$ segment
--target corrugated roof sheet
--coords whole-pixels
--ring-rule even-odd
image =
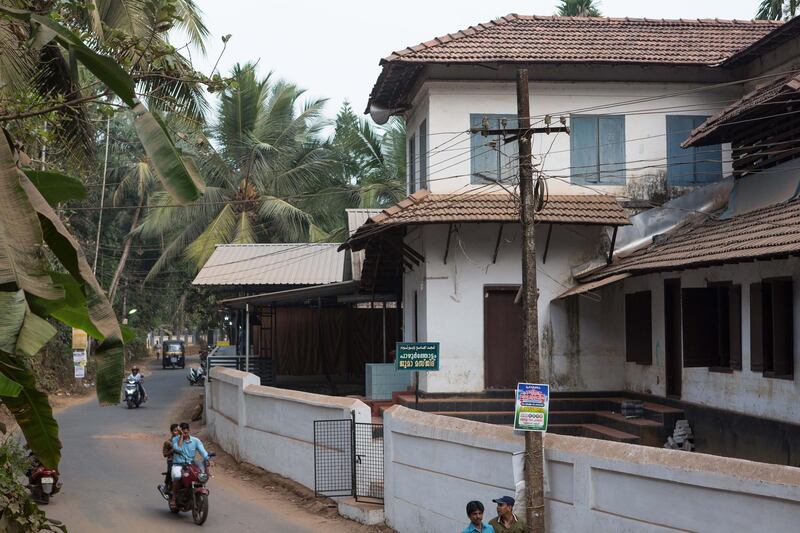
[[[519,204],[515,198],[506,193],[484,193],[432,194],[426,190],[421,190],[409,196],[397,204],[384,210],[373,216],[351,236],[348,242],[362,241],[374,232],[391,227],[416,224],[487,222],[518,222],[520,218]],[[551,195],[542,211],[536,214],[536,221],[566,224],[604,225],[616,226],[629,224],[628,218],[624,210],[614,197],[606,195],[588,194],[586,195]]]
[[[286,243],[282,244],[228,244],[218,245],[212,255],[193,281],[193,285],[316,285],[343,281],[345,255],[337,251],[339,244],[331,243]]]
[[[351,236],[371,217],[380,213],[382,209],[346,209],[348,224],[348,235]],[[360,281],[363,264],[365,251],[361,250],[351,252],[352,278]]]
[[[800,198],[774,205],[724,220],[702,216],[671,232],[662,236],[655,242],[605,267],[578,276],[581,282],[589,282],[624,273],[635,275],[644,273],[695,268],[716,264],[740,262],[760,258],[783,257],[800,252]]]

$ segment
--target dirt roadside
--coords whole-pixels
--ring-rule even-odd
[[[193,431],[199,438],[213,447],[217,455],[214,459],[214,468],[233,478],[249,490],[265,493],[277,499],[282,499],[299,511],[313,516],[326,518],[341,523],[335,530],[350,533],[395,533],[395,530],[383,525],[373,526],[363,525],[340,516],[335,501],[325,497],[316,497],[313,491],[292,480],[245,462],[239,463],[209,438],[204,425],[199,422],[192,422]],[[198,405],[202,405],[202,392],[198,390],[189,394],[173,413],[173,420],[190,420]]]

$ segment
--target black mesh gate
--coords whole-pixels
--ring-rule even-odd
[[[384,491],[384,465],[383,424],[357,423],[350,419],[314,421],[315,494],[332,497],[341,496],[354,496],[357,501],[383,501]]]

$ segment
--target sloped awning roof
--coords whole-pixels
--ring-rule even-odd
[[[636,275],[657,272],[672,271],[759,259],[778,258],[800,253],[800,199],[796,199],[756,210],[742,215],[725,219],[703,216],[662,236],[651,244],[607,266],[576,276],[583,284],[622,274]]]
[[[352,236],[369,218],[380,213],[381,209],[345,209],[348,222],[348,237]],[[352,276],[354,280],[360,280],[364,259],[364,250],[351,252]]]
[[[217,245],[214,252],[193,281],[193,285],[211,286],[256,285],[313,285],[343,282],[345,270],[344,266],[345,254],[337,252],[338,243],[287,243],[282,244],[233,244]]]
[[[350,247],[356,250],[363,248],[363,244],[370,236],[387,229],[411,225],[447,223],[512,223],[520,221],[520,209],[517,199],[506,193],[433,194],[426,190],[421,190],[409,196],[397,204],[369,218],[350,238],[342,247]],[[551,195],[542,211],[536,214],[536,221],[546,223],[617,226],[630,224],[625,211],[612,195]]]
[[[732,141],[736,131],[743,131],[752,136],[755,122],[764,119],[786,120],[786,118],[772,117],[776,112],[775,107],[796,104],[795,100],[800,100],[800,72],[795,71],[759,86],[703,123],[692,131],[689,137],[681,145],[685,147],[706,145]]]

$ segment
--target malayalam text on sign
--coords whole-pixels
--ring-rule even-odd
[[[396,370],[419,371],[439,371],[439,342],[400,342],[396,344]]]
[[[546,431],[548,422],[549,400],[549,384],[541,384],[519,383],[517,386],[515,398],[515,406],[514,429],[526,431]]]

